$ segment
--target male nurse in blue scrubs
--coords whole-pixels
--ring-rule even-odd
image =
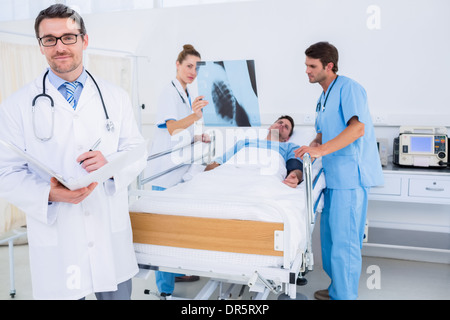
[[[309,153],[313,158],[321,157],[326,180],[325,201],[320,226],[323,268],[332,281],[327,290],[320,290],[315,293],[316,299],[356,299],[358,295],[358,288],[362,265],[361,253],[367,209],[369,188],[383,184],[383,175],[365,89],[355,81],[347,77],[338,75],[338,50],[327,42],[319,42],[306,49],[306,70],[310,83],[318,83],[324,88],[316,106],[316,137],[309,146],[303,146],[295,151],[296,156],[302,158],[305,153]]]

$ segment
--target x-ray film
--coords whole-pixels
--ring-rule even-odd
[[[255,73],[255,65],[253,60],[234,60],[232,61],[204,61],[197,63],[198,73],[198,91],[199,95],[204,96],[209,103],[203,110],[204,126],[233,127],[245,127],[260,126],[261,124]]]

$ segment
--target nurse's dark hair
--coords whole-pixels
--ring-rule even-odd
[[[183,49],[179,54],[177,60],[180,64],[186,59],[188,55],[193,55],[201,59],[201,55],[200,54],[193,46],[189,44],[185,44],[183,47]]]
[[[290,133],[289,132],[289,137],[291,137],[293,133],[294,127],[294,122],[293,118],[288,115],[284,115],[280,116],[277,120],[278,121],[282,119],[286,119],[287,120],[291,123],[292,127]]]
[[[70,19],[74,21],[78,24],[80,33],[83,39],[86,34],[86,29],[85,24],[81,16],[75,11],[69,7],[65,5],[61,4],[55,4],[41,11],[38,15],[35,21],[35,30],[36,38],[39,38],[39,28],[42,21],[46,19],[62,18],[66,18]]]
[[[305,55],[310,58],[316,59],[320,59],[321,62],[324,68],[330,61],[334,65],[332,69],[333,72],[336,73],[338,72],[338,64],[339,56],[337,48],[331,44],[327,42],[319,42],[312,45],[305,51]]]

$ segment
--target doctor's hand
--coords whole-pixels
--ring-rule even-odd
[[[90,151],[85,153],[84,153],[78,157],[76,161],[78,162],[82,162],[81,164],[82,168],[84,168],[89,173],[97,170],[107,164],[108,162],[101,152],[99,151]]]
[[[202,118],[203,116],[202,109],[209,104],[209,102],[205,100],[203,100],[204,98],[204,96],[200,96],[196,98],[192,104],[192,109],[195,115],[197,116],[198,120]]]
[[[49,195],[49,201],[54,202],[64,202],[74,204],[78,204],[88,197],[95,188],[97,187],[98,183],[94,182],[87,187],[72,191],[63,186],[60,182],[56,179],[52,177],[50,183],[51,187]]]

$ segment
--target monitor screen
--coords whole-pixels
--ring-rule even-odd
[[[418,137],[411,136],[410,140],[411,142],[411,152],[421,152],[434,153],[433,146],[433,142],[434,136],[425,137],[423,136],[416,136]]]

